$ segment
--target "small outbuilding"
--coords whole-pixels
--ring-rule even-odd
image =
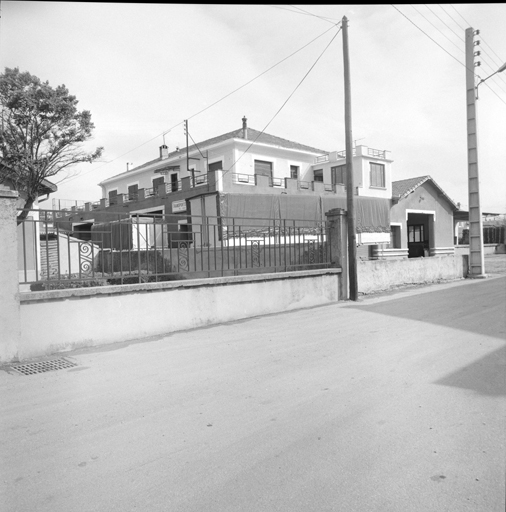
[[[395,256],[414,258],[454,254],[454,213],[459,209],[457,205],[430,176],[421,176],[392,182],[392,207],[390,212],[391,238],[389,250],[394,250]]]

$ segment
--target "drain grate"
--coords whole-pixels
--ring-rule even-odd
[[[42,361],[11,366],[12,369],[24,375],[29,375],[51,371],[74,367],[78,364],[60,358],[58,359]]]

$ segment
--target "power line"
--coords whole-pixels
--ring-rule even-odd
[[[313,13],[311,13],[295,5],[291,5],[291,7],[293,7],[302,13],[308,15],[315,17],[334,24],[336,26],[340,24],[341,24],[341,20],[337,20],[330,18],[320,16]],[[295,12],[297,11],[293,11],[291,12]],[[336,23],[333,22],[338,22]]]
[[[309,69],[292,92],[277,111],[274,115],[259,133],[257,136],[240,156],[233,163],[230,168],[223,172],[223,176],[232,170],[240,159],[247,153],[265,131],[272,122],[278,115],[294,94],[305,80],[310,73],[324,54],[342,29],[342,26],[339,29],[316,60]]]
[[[469,28],[471,25],[457,10],[454,6],[450,4],[450,5],[455,11],[466,23]]]
[[[464,27],[459,24],[444,8],[441,4],[438,4],[441,9],[447,14],[461,30],[465,30],[466,27],[464,25]]]
[[[483,38],[480,33],[480,38],[486,46],[490,48],[490,49],[495,55],[499,60],[499,63],[494,62],[498,67],[502,65],[504,62],[494,50]],[[451,6],[459,15],[466,23],[468,27],[472,27],[472,24],[467,21],[452,4]],[[494,60],[491,55],[491,60]]]
[[[446,53],[463,66],[465,67],[467,66],[450,53],[436,41],[417,25],[407,16],[398,9],[395,5],[391,4],[395,9],[411,23],[426,36],[438,46]]]
[[[436,44],[444,51],[458,62],[467,69],[467,66],[451,54],[436,41],[419,27],[410,19],[403,13],[393,5],[392,6],[414,25],[417,28]],[[489,84],[486,85],[492,90],[492,91],[500,100],[504,102],[500,96],[491,88]],[[479,78],[474,69],[473,70],[474,75],[478,77]]]
[[[187,118],[187,120],[192,119],[206,111],[253,82],[276,67],[301,51],[326,34],[336,26],[334,25],[326,30],[303,46],[252,79],[242,85],[205,108]],[[154,137],[150,139],[130,150],[109,161],[108,163],[112,163],[121,158],[151,142],[165,133],[167,133],[184,123],[183,120],[172,127],[158,134]],[[106,166],[103,165],[67,179],[67,183],[75,179],[82,177],[87,174],[99,170]]]
[[[414,9],[427,21],[439,32],[460,50],[464,53],[465,53],[463,48],[460,47],[445,34],[435,25],[427,18],[424,15],[424,14],[419,11],[418,10],[413,4],[411,4]]]
[[[503,100],[490,86],[488,82],[484,82],[485,85],[498,97],[500,101],[502,101],[506,106],[506,101]]]
[[[427,8],[429,10],[454,34],[459,38],[461,42],[464,42],[464,38],[453,30],[450,26],[445,23],[428,5],[425,5]]]

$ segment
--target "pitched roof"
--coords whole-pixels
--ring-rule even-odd
[[[40,183],[38,192],[40,194],[38,195],[49,194],[57,191],[58,189],[57,185],[53,183],[45,178],[44,177]],[[0,162],[0,170],[3,168],[10,170],[12,169],[9,166],[2,162]],[[9,178],[5,177],[0,183],[5,182],[13,183]]]
[[[247,137],[243,138],[243,130],[242,128],[211,138],[188,147],[189,152],[209,146],[235,138],[249,141],[253,143],[258,143],[267,144],[284,148],[311,152],[319,155],[328,153],[328,151],[322,150],[265,133],[248,127],[247,130]],[[113,176],[113,178],[129,173],[140,170],[162,160],[160,157],[154,159],[120,174]],[[178,151],[169,152],[168,158],[163,158],[164,161],[184,152],[186,152],[186,148],[182,148]],[[103,182],[110,180],[110,178]]]
[[[392,182],[392,195],[394,199],[400,200],[406,197],[413,192],[420,186],[429,180],[435,187],[450,203],[456,210],[459,209],[457,205],[444,191],[429,175],[424,176],[395,181]]]

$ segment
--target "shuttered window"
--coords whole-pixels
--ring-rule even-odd
[[[134,184],[136,185],[132,185],[128,186],[128,196],[129,200],[136,200],[138,197],[138,184]]]
[[[266,176],[272,178],[272,162],[262,161],[258,160],[254,160],[254,171],[255,175],[259,175]]]
[[[112,190],[108,192],[109,202],[110,206],[111,205],[117,204],[117,194],[118,196],[117,190]]]
[[[346,165],[341,165],[339,166],[331,167],[331,176],[332,184],[338,184],[343,185],[347,182],[345,181],[346,175]]]
[[[385,166],[382,164],[372,163],[371,161],[370,166],[370,186],[372,187],[385,188]]]
[[[323,169],[318,169],[320,170],[314,170],[314,181],[317,182],[322,182],[324,181],[323,176]]]
[[[159,185],[164,184],[164,177],[161,177],[153,179],[153,189],[155,190],[157,189]]]

